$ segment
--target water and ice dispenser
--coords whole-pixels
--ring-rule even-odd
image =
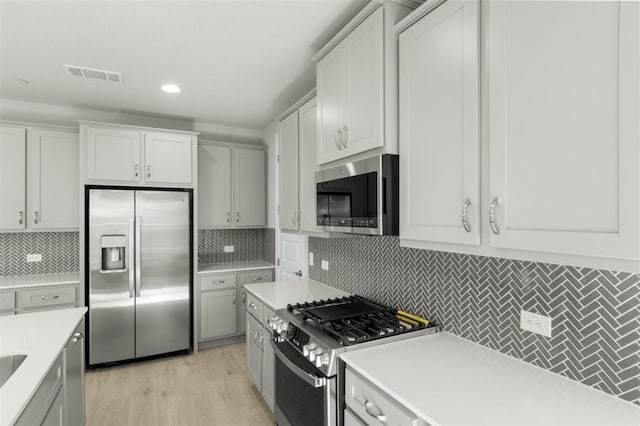
[[[101,272],[122,272],[127,270],[126,262],[125,261],[127,249],[127,235],[101,235],[101,242],[102,259],[101,268]]]

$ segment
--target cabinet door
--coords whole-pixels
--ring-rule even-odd
[[[270,333],[266,330],[262,330],[263,337],[261,341],[262,353],[262,376],[262,395],[265,401],[271,410],[274,411],[275,392],[274,369],[275,371],[274,358],[274,350],[269,337]]]
[[[26,221],[25,198],[25,194],[26,188],[25,184],[26,176],[25,168],[26,164],[26,130],[22,128],[9,127],[1,126],[0,132],[0,228],[8,230],[15,229],[24,229]]]
[[[145,182],[154,183],[183,184],[191,185],[192,181],[192,137],[187,135],[166,133],[145,133],[144,140],[145,166],[144,174]]]
[[[236,299],[240,301],[237,308],[238,316],[238,333],[242,334],[246,332],[246,327],[247,315],[246,311],[247,301],[247,290],[243,286],[238,288],[237,293],[238,295]]]
[[[478,53],[478,3],[461,0],[448,0],[400,35],[400,163],[400,200],[401,206],[400,237],[404,239],[479,245],[479,179],[478,76],[479,72]]]
[[[384,91],[383,68],[383,29],[384,9],[380,7],[347,36],[343,42],[346,56],[346,81],[343,114],[342,133],[341,137],[345,148],[343,152],[348,156],[378,147],[384,146],[384,116],[383,105]]]
[[[30,132],[28,151],[28,166],[29,226],[34,229],[45,228],[75,228],[79,227],[78,216],[79,155],[78,134],[54,131],[34,130]]]
[[[65,384],[63,388],[65,392],[66,418],[64,424],[71,425],[83,425],[85,418],[85,405],[84,384],[85,362],[84,347],[85,343],[84,338],[84,321],[82,321],[65,347],[64,359],[65,365]]]
[[[140,132],[129,130],[108,129],[88,127],[87,132],[87,176],[89,180],[110,180],[134,182],[139,182],[143,173],[140,158]]]
[[[299,169],[298,171],[299,158],[298,143],[299,145],[298,124],[298,111],[295,111],[280,123],[280,128],[279,132],[280,138],[280,228],[287,230],[298,230],[299,192]]]
[[[203,228],[212,227],[226,227],[231,226],[231,148],[222,146],[198,145],[198,215],[199,227]]]
[[[261,332],[262,328],[260,322],[250,315],[247,315],[246,351],[247,373],[258,390],[261,390],[262,366],[262,352],[259,345],[259,340],[261,336]]]
[[[261,150],[236,148],[234,151],[234,196],[235,216],[232,220],[235,226],[266,226],[266,161],[265,152]]]
[[[343,50],[339,45],[317,63],[317,97],[318,101],[317,120],[318,124],[317,164],[323,164],[341,158],[344,147],[340,141],[339,132],[343,125],[343,98],[345,69],[345,59]]]
[[[49,407],[42,422],[39,426],[62,426],[73,423],[65,422],[64,415],[65,411],[64,408],[64,389],[61,388],[58,392],[53,401]]]
[[[317,106],[316,99],[312,99],[299,109],[299,207],[300,211],[299,218],[299,229],[302,231],[312,232],[317,231],[316,192],[315,173],[317,169],[316,160],[317,124]]]
[[[200,338],[201,340],[234,334],[236,333],[236,289],[205,292],[201,293],[200,316]]]
[[[640,3],[621,1],[593,2],[500,1],[488,2],[489,34],[488,54],[489,82],[490,200],[493,210],[490,246],[497,247],[619,258],[638,259],[640,255],[638,243],[640,207],[640,151],[638,118],[640,114]]]

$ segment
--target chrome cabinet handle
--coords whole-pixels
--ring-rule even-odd
[[[462,223],[464,228],[466,232],[471,232],[471,227],[469,223],[468,222],[467,215],[467,211],[468,207],[472,204],[471,199],[466,199],[466,200],[463,205],[462,212]]]
[[[240,213],[238,212],[236,212],[236,223],[239,223],[240,219]]]
[[[59,295],[49,295],[45,296],[40,296],[41,300],[54,300],[59,298]]]
[[[139,164],[134,164],[134,177],[139,177]]]
[[[249,307],[255,310],[257,310],[257,306],[253,303],[249,303]]]
[[[298,209],[297,212],[297,225],[301,225],[301,219],[302,211]]]
[[[81,332],[77,332],[75,333],[74,333],[72,338],[72,342],[77,342],[83,339],[84,338],[84,334]]]
[[[257,331],[254,335],[253,341],[254,339],[254,343],[258,348],[259,346],[259,344],[257,338],[258,340],[258,336],[260,333],[260,331]]]
[[[252,281],[260,281],[264,278],[262,277],[256,277],[252,278]]]
[[[342,150],[343,149],[341,143],[341,141],[339,141],[339,137],[341,130],[337,130],[335,134],[334,135],[334,141],[336,145],[336,147],[340,150]]]
[[[246,300],[246,295],[244,292],[242,295],[241,303],[244,304],[245,304]]]
[[[225,280],[216,280],[218,281],[213,281],[212,284],[224,284],[225,282]]]
[[[367,400],[365,400],[365,411],[372,417],[380,421],[381,422],[385,422],[386,420],[386,415],[377,407],[371,401]],[[379,412],[372,412],[370,408],[374,407]]]
[[[500,233],[500,229],[498,227],[495,222],[494,214],[496,206],[497,206],[501,205],[501,201],[500,198],[495,198],[492,202],[490,206],[489,220],[491,229],[493,233],[497,235]]]
[[[147,173],[147,178],[150,178],[151,176],[151,165],[147,165],[146,167]]]
[[[23,223],[24,217],[24,213],[23,211],[19,211],[18,214],[18,222],[21,226]]]
[[[233,295],[232,304],[235,305],[236,303],[236,297],[237,296]]]
[[[264,351],[263,341],[265,336],[261,334],[258,340],[258,346],[262,352],[263,351]]]
[[[34,214],[33,218],[34,224],[38,224],[39,222],[39,215],[38,211],[35,211]]]
[[[344,147],[346,150],[348,147],[348,128],[345,126],[344,125],[342,129],[340,129],[340,139],[341,143]],[[344,134],[344,139],[343,137]]]
[[[291,215],[291,220],[294,225],[297,225],[296,220],[296,210],[294,209]]]
[[[226,213],[226,222],[229,223],[230,223],[230,213],[228,210]]]

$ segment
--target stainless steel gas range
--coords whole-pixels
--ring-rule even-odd
[[[401,316],[396,309],[358,296],[343,297],[292,305],[278,311],[269,321],[274,332],[272,340],[275,356],[275,421],[278,426],[342,426],[342,408],[344,404],[344,365],[340,360],[340,354],[352,350],[359,349],[435,332],[437,327]]]

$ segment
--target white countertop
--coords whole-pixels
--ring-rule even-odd
[[[249,262],[233,262],[227,263],[205,264],[198,264],[198,274],[228,272],[232,272],[248,270],[255,270],[260,269],[275,268],[275,265],[264,261],[253,261]]]
[[[22,287],[33,287],[50,285],[73,284],[79,284],[79,272],[70,272],[68,273],[45,274],[18,276],[8,276],[0,277],[0,290]]]
[[[304,279],[299,280],[287,280],[265,283],[251,284],[245,285],[246,290],[259,299],[264,303],[274,310],[286,308],[287,304],[347,296],[349,294],[342,291],[315,281]]]
[[[84,316],[87,307],[48,311],[0,317],[0,355],[27,354],[26,358],[16,371],[0,389],[0,425],[6,425],[14,423],[36,390],[61,351]]]
[[[460,425],[546,425],[635,425],[640,425],[640,407],[579,383],[447,333],[442,332],[346,353],[340,356],[347,364],[433,426]]]

